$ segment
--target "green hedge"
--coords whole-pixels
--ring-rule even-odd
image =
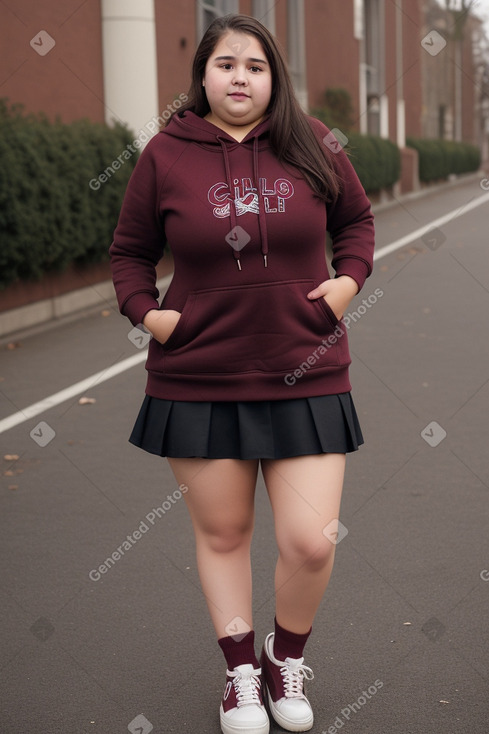
[[[436,139],[419,139],[408,137],[406,141],[406,145],[417,150],[419,157],[419,176],[421,181],[426,182],[446,178],[451,174],[460,174],[478,170],[481,162],[481,156],[479,148],[473,145],[466,143]]]
[[[131,146],[135,137],[125,126],[117,125],[113,128],[85,120],[64,124],[59,121],[52,123],[40,115],[24,115],[21,106],[7,106],[6,100],[0,100],[0,266],[0,289],[18,280],[38,279],[46,272],[60,271],[70,264],[83,264],[106,260],[128,180],[137,160],[138,150]],[[103,173],[117,158],[120,162],[107,175]]]
[[[349,140],[346,147],[350,160],[356,171],[359,178],[367,193],[371,193],[390,188],[399,180],[401,171],[401,158],[398,146],[390,140],[371,135],[365,135],[349,132],[347,136]]]
[[[364,135],[340,128],[341,132],[349,139],[345,149],[367,194],[379,191],[390,187],[399,180],[401,169],[401,163],[400,152],[397,146],[389,140],[371,135]],[[329,128],[333,127],[331,111],[327,107],[312,110],[311,115],[318,118]]]

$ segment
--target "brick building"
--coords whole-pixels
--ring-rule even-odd
[[[82,117],[103,121],[121,120],[137,132],[155,116],[164,112],[188,88],[190,62],[198,40],[213,17],[230,12],[243,12],[261,19],[276,35],[286,53],[298,99],[306,110],[320,105],[326,88],[343,88],[349,92],[353,104],[355,129],[387,137],[403,147],[405,135],[437,137],[440,133],[439,114],[442,106],[449,122],[451,104],[439,98],[450,93],[440,89],[439,80],[454,65],[445,51],[434,59],[421,43],[435,21],[440,28],[440,17],[427,13],[426,0],[240,0],[70,0],[60,3],[55,0],[6,0],[0,4],[0,26],[3,36],[0,48],[0,97],[23,103],[27,111],[41,111],[51,118],[58,116],[66,122]],[[474,141],[474,92],[464,83],[463,139]],[[469,43],[463,53],[463,72],[469,77],[473,73]],[[446,123],[441,131],[450,138],[454,130]]]

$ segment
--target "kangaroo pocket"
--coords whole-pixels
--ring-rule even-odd
[[[306,294],[318,284],[310,278],[253,285],[200,290],[189,293],[180,320],[168,340],[162,345],[153,340],[148,369],[170,373],[210,373],[219,374],[255,371],[272,372],[288,372],[307,362],[311,368],[347,364],[349,357],[345,328],[323,298],[310,302]]]

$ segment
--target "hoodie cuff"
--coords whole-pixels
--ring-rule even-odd
[[[354,279],[357,283],[359,291],[363,288],[366,278],[370,275],[371,271],[368,265],[362,260],[355,258],[341,258],[335,265],[335,278],[343,275],[347,275]]]
[[[121,310],[124,316],[126,316],[134,326],[142,324],[143,319],[147,312],[153,309],[159,309],[159,303],[150,293],[144,292],[142,293],[138,293],[130,297],[124,304]]]

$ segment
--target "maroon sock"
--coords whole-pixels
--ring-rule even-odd
[[[243,638],[237,641],[231,636],[229,636],[218,639],[218,643],[222,650],[226,659],[228,668],[231,672],[239,665],[252,663],[256,670],[260,665],[257,659],[254,648],[254,631],[250,630]]]
[[[292,632],[281,627],[275,617],[275,633],[274,638],[273,653],[276,659],[280,661],[285,661],[285,657],[289,657],[295,659],[302,657],[304,648],[308,638],[312,630],[312,626],[309,632],[300,634]]]

